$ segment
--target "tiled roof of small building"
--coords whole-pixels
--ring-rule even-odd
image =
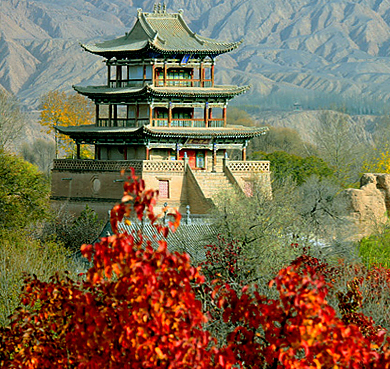
[[[133,220],[130,225],[126,225],[123,223],[119,223],[118,228],[120,232],[126,232],[130,234],[136,235],[138,231],[141,231],[146,240],[150,240],[154,248],[158,248],[158,240],[167,240],[168,248],[171,252],[185,252],[191,257],[191,261],[197,264],[205,260],[205,246],[209,244],[210,240],[214,239],[218,232],[216,227],[210,223],[210,219],[206,219],[202,221],[198,221],[187,224],[183,220],[175,232],[169,232],[167,238],[165,238],[157,232],[156,228],[148,222],[142,223],[137,220]],[[101,238],[111,236],[113,233],[111,227],[110,222],[108,221],[101,232],[98,239],[93,242],[98,242]]]
[[[142,87],[127,87],[113,88],[105,86],[90,86],[86,87],[78,86],[72,86],[76,91],[90,98],[95,99],[99,97],[112,97],[117,96],[119,99],[127,96],[146,96],[148,95],[156,97],[191,97],[195,98],[204,97],[224,97],[231,98],[247,91],[251,87],[247,86],[240,87],[236,86],[216,86],[208,88],[202,87],[157,87],[149,85]]]
[[[82,45],[84,49],[92,53],[104,56],[109,58],[118,54],[129,54],[149,50],[164,54],[172,54],[176,53],[206,55],[218,55],[232,50],[238,47],[242,41],[236,42],[224,42],[200,36],[193,32],[188,26],[183,18],[181,10],[177,13],[167,13],[165,9],[156,9],[151,13],[143,12],[142,9],[138,9],[137,20],[131,31],[124,36],[113,40],[107,41],[93,45],[88,44]]]

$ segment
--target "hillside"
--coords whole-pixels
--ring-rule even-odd
[[[390,44],[390,2],[386,0],[244,0],[194,0],[190,2],[181,0],[167,0],[168,11],[184,10],[184,15],[191,28],[201,35],[224,40],[244,39],[244,44],[239,50],[219,58],[219,65],[217,78],[219,82],[252,85],[252,91],[241,100],[253,104],[268,104],[271,100],[262,100],[267,96],[274,96],[275,104],[288,104],[292,98],[309,107],[313,99],[320,99],[324,102],[343,99],[348,99],[359,105],[365,99],[376,104],[387,101],[390,97],[390,60],[388,56]],[[37,107],[39,96],[51,89],[71,90],[71,84],[99,83],[104,76],[102,59],[81,51],[79,42],[95,42],[122,35],[131,27],[135,19],[136,9],[153,10],[153,0],[0,0],[0,85],[16,94],[29,107]]]

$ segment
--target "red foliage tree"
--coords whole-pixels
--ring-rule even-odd
[[[204,279],[199,270],[191,266],[188,255],[168,252],[166,242],[158,239],[159,249],[153,250],[150,240],[145,240],[143,234],[118,234],[118,222],[131,217],[133,208],[139,220],[146,215],[162,235],[166,236],[169,230],[160,224],[153,210],[157,195],[155,191],[145,189],[144,182],[136,178],[133,171],[133,181],[126,183],[122,203],[114,207],[111,213],[111,224],[115,234],[94,245],[84,245],[81,253],[94,263],[81,282],[57,274],[47,283],[41,282],[34,276],[27,278],[22,297],[22,306],[14,315],[10,326],[0,330],[0,361],[3,368],[228,368],[234,367],[275,369],[348,368],[374,369],[390,368],[390,344],[383,331],[367,318],[364,323],[372,330],[362,330],[356,325],[357,315],[350,322],[346,318],[347,314],[353,312],[359,304],[358,282],[351,284],[351,291],[338,299],[344,307],[343,320],[337,317],[335,311],[327,302],[326,298],[330,284],[325,280],[326,266],[313,258],[304,256],[280,272],[272,282],[279,294],[279,299],[270,299],[259,294],[254,287],[245,287],[237,291],[228,285],[220,282],[211,294],[231,332],[227,334],[225,347],[218,349],[215,341],[203,328],[206,318],[202,311],[201,303],[196,299],[192,287],[203,283]],[[225,258],[230,263],[226,280],[236,277],[237,265],[234,258],[241,254],[232,243]],[[179,223],[180,215],[175,213],[169,227],[174,230]]]
[[[0,356],[3,368],[202,368],[229,367],[223,355],[215,348],[209,334],[201,328],[206,319],[202,312],[201,303],[195,299],[190,283],[202,283],[203,279],[198,270],[190,265],[188,256],[169,252],[165,241],[158,240],[159,250],[153,250],[150,240],[144,240],[142,234],[117,234],[117,224],[131,214],[132,207],[140,220],[145,214],[161,233],[167,235],[168,229],[156,223],[157,219],[152,209],[157,195],[155,191],[145,189],[143,181],[136,178],[133,171],[133,181],[126,183],[122,203],[114,207],[111,213],[111,225],[116,234],[94,245],[83,245],[82,252],[94,265],[88,270],[85,281],[78,282],[58,275],[54,276],[49,283],[42,282],[33,277],[27,278],[22,297],[22,306],[13,316],[11,326],[1,332]],[[176,213],[170,227],[174,229],[179,221],[180,215]]]

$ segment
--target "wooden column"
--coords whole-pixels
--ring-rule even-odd
[[[176,160],[179,160],[180,158],[180,146],[177,142],[176,144]]]
[[[111,126],[112,120],[112,104],[109,104],[109,113],[108,122],[108,126],[110,126],[111,128],[112,124]]]
[[[152,127],[153,121],[153,108],[151,103],[149,106],[149,123]]]
[[[110,87],[111,73],[111,65],[109,64],[107,64],[107,86]]]
[[[143,80],[145,84],[146,81],[146,66],[144,63],[143,68]]]
[[[216,172],[217,156],[217,148],[215,142],[213,145],[213,153],[212,168],[212,172]]]
[[[100,160],[100,146],[96,145],[95,146],[95,160]]]
[[[139,111],[139,105],[140,104],[136,103],[136,113],[135,122],[135,126],[138,127]]]
[[[200,82],[200,87],[204,87],[203,77],[204,77],[203,61],[201,61],[200,64],[199,74]]]
[[[80,159],[81,155],[79,154],[81,154],[80,145],[79,143],[76,143],[76,159]]]
[[[147,145],[146,150],[146,160],[150,160],[150,149]]]
[[[173,103],[169,102],[168,111],[168,127],[171,127],[172,119],[172,104]]]
[[[126,72],[127,85],[129,85],[130,81],[130,67],[131,66],[127,65],[127,74]]]
[[[98,126],[99,126],[99,104],[96,103],[95,108],[95,125]]]
[[[122,67],[119,65],[117,65],[116,68],[116,87],[121,87],[122,73]]]
[[[129,115],[130,117],[130,105],[128,105],[130,104],[126,105],[126,124],[123,126],[130,126],[129,122],[130,118]]]
[[[211,87],[214,87],[214,61],[213,61],[211,69]]]
[[[167,80],[166,82],[167,78],[167,65],[165,59],[164,61],[164,70],[163,74],[164,72],[163,77],[163,86],[166,87],[167,83],[166,84]]]
[[[117,115],[117,106],[115,103],[114,108],[114,126],[116,127],[118,126]]]
[[[127,160],[127,145],[124,145],[124,160]]]
[[[157,86],[158,85],[157,81],[156,68],[154,64],[152,66],[152,84],[153,86]]]
[[[242,161],[246,161],[246,147],[243,147],[242,152]]]
[[[207,103],[206,101],[205,106],[204,116],[205,120],[205,127],[208,127],[209,113],[208,101]]]
[[[227,124],[227,107],[225,104],[223,108],[222,114],[224,125],[225,128]]]

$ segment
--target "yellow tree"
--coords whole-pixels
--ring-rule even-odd
[[[41,112],[39,121],[42,126],[47,127],[47,133],[50,133],[54,131],[56,143],[56,159],[58,156],[58,149],[61,149],[68,157],[74,155],[74,145],[72,140],[68,137],[58,133],[54,128],[56,126],[75,126],[93,123],[93,104],[87,99],[80,95],[72,94],[68,94],[64,92],[56,91],[51,91],[42,97],[41,98]],[[90,150],[84,148],[82,151],[83,156],[90,157],[91,153]]]

